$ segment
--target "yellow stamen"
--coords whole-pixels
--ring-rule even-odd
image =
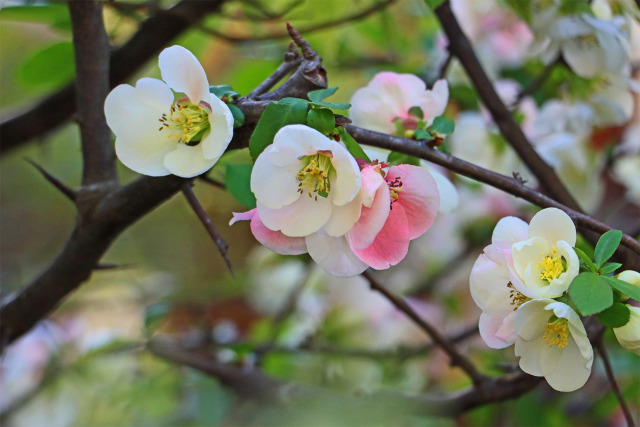
[[[209,111],[206,104],[196,105],[192,104],[188,99],[184,99],[172,104],[169,115],[163,114],[161,119],[159,119],[163,126],[160,130],[165,128],[174,132],[167,137],[188,145],[196,145],[200,142],[205,131],[209,130],[210,126],[209,119]]]
[[[568,323],[567,319],[561,318],[556,319],[547,323],[544,329],[544,333],[543,337],[546,344],[550,347],[556,346],[560,349],[564,349],[568,344],[569,331],[568,327]]]
[[[510,290],[509,293],[510,293],[509,297],[511,301],[510,304],[514,306],[514,312],[518,309],[520,305],[530,300],[530,299],[520,292],[513,286],[512,282],[508,282],[507,286]]]
[[[303,157],[302,160],[307,164],[296,174],[296,178],[299,182],[298,186],[298,190],[302,195],[307,189],[309,197],[313,197],[311,193],[316,193],[316,200],[318,195],[326,198],[330,191],[329,173],[333,170],[333,166],[331,162],[331,153],[318,152],[317,154]]]
[[[557,278],[567,270],[563,264],[563,259],[558,253],[556,247],[552,247],[552,252],[547,254],[541,253],[542,261],[537,263],[537,266],[540,271],[540,278],[549,282]]]

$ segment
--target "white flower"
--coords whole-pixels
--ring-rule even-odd
[[[160,80],[149,78],[140,79],[134,87],[124,84],[113,89],[105,101],[105,112],[107,123],[116,135],[115,147],[118,158],[129,168],[139,173],[151,176],[177,175],[183,177],[191,177],[201,174],[211,168],[223,154],[233,135],[233,116],[225,103],[209,92],[209,86],[205,71],[191,52],[180,46],[173,46],[164,50],[159,57],[159,65],[164,82]]]
[[[514,320],[514,324],[517,334],[515,345],[515,354],[520,357],[519,365],[523,371],[535,376],[544,376],[551,387],[558,391],[568,392],[576,390],[584,385],[590,374],[593,361],[593,351],[584,327],[578,315],[566,304],[549,299],[537,299],[525,303],[517,310]]]
[[[575,226],[567,214],[556,208],[548,208],[540,211],[532,219],[529,225],[527,240],[515,243],[512,247],[513,264],[516,272],[526,287],[542,298],[553,298],[561,296],[567,289],[579,272],[579,260],[573,248],[576,242],[576,231]]]
[[[323,228],[326,233],[332,236],[341,236],[351,229],[360,216],[361,203],[350,203],[358,194],[361,184],[360,170],[355,160],[347,150],[339,143],[330,139],[314,129],[303,125],[288,125],[279,130],[274,139],[274,143],[268,146],[256,160],[251,177],[251,189],[257,200],[257,209],[262,223],[268,228],[274,231],[281,231],[285,236],[298,237],[307,236]]]
[[[423,120],[427,125],[431,124],[434,118],[443,114],[448,101],[448,86],[446,80],[438,80],[434,85],[432,90],[427,90],[424,81],[411,74],[399,74],[392,72],[382,72],[377,74],[367,86],[356,91],[351,101],[350,116],[354,125],[383,133],[394,134],[396,130],[394,119],[413,120],[408,111],[413,107],[420,107],[424,114]]]
[[[628,323],[621,327],[613,329],[615,335],[621,346],[631,351],[640,356],[640,307],[636,307],[629,305],[627,305],[630,311],[630,318]]]
[[[616,180],[627,187],[626,197],[630,200],[640,205],[640,125],[636,124],[628,128],[625,132],[622,143],[616,150],[617,155],[613,168],[613,173]]]

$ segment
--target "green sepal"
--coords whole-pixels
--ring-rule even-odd
[[[214,94],[217,97],[221,99],[226,96],[228,100],[229,99],[234,98],[240,96],[240,94],[232,89],[230,85],[220,85],[216,86],[209,86],[209,92]]]
[[[226,106],[228,106],[233,116],[234,120],[234,128],[237,128],[241,126],[245,123],[245,116],[241,109],[235,105],[233,104],[229,104]]]

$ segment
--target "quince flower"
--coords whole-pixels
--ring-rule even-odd
[[[204,70],[193,54],[182,46],[172,46],[162,51],[159,57],[159,65],[163,81],[150,78],[139,79],[135,88],[127,84],[119,85],[110,92],[105,101],[105,112],[107,123],[116,136],[115,147],[118,158],[129,168],[144,175],[161,176],[172,174],[183,177],[192,177],[203,173],[212,167],[222,155],[232,138],[234,119],[226,104],[209,92],[209,84]]]
[[[522,370],[534,376],[544,376],[551,387],[558,391],[568,392],[576,390],[585,384],[590,374],[593,361],[593,351],[584,327],[577,313],[566,304],[549,299],[536,299],[525,303],[517,311],[514,319],[514,323],[517,334],[515,345],[515,354],[520,357],[519,365]]]
[[[394,122],[397,118],[406,121],[413,122],[414,118],[408,112],[413,107],[420,107],[424,114],[423,120],[428,126],[432,123],[434,118],[443,114],[447,104],[449,94],[446,80],[438,80],[434,85],[432,90],[427,90],[424,82],[416,76],[409,74],[399,74],[392,72],[382,72],[377,74],[367,86],[356,91],[351,101],[350,117],[354,125],[384,133],[393,134],[397,131]]]
[[[360,170],[355,160],[343,145],[330,139],[316,130],[303,125],[288,125],[279,130],[275,136],[274,143],[268,146],[257,158],[251,175],[250,186],[257,199],[257,211],[261,220],[268,229],[282,232],[285,236],[296,237],[307,236],[323,228],[331,236],[342,236],[353,226],[360,216],[360,206],[349,203],[357,196],[361,183]]]
[[[470,290],[474,301],[482,311],[479,324],[480,335],[490,348],[503,348],[513,344],[516,337],[513,321],[516,312],[522,304],[532,299],[560,297],[579,272],[579,259],[571,246],[575,245],[576,233],[574,224],[564,212],[553,207],[539,211],[532,219],[529,225],[515,217],[503,217],[495,227],[492,237],[492,244],[486,247],[474,265],[470,278]]]
[[[640,307],[638,307],[627,305],[630,311],[630,318],[628,323],[621,327],[613,329],[615,335],[621,346],[633,352],[638,355],[640,355]],[[620,273],[617,278],[633,285],[640,287],[640,273],[632,270],[627,270]]]

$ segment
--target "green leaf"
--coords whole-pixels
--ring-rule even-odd
[[[455,122],[443,116],[435,117],[433,124],[431,126],[432,131],[438,134],[442,135],[449,134],[453,133],[455,126]]]
[[[0,8],[0,20],[43,23],[48,24],[59,29],[71,29],[69,10],[66,5],[51,5],[29,6],[11,6]]]
[[[614,288],[625,294],[629,297],[637,301],[640,301],[640,287],[636,286],[624,281],[617,279],[617,278],[601,276]]]
[[[414,138],[417,140],[426,141],[431,141],[434,139],[430,132],[427,131],[423,129],[417,129],[414,134]]]
[[[74,51],[72,42],[60,42],[46,47],[38,51],[33,55],[27,58],[17,70],[17,81],[27,89],[36,91],[57,89],[71,81],[75,74]]]
[[[326,135],[332,133],[335,128],[335,117],[332,111],[328,109],[314,109],[309,110],[307,117],[307,125],[313,128]]]
[[[250,139],[249,146],[251,157],[255,161],[265,148],[272,143],[275,135],[282,127],[292,124],[306,124],[307,110],[308,103],[302,100],[291,98],[286,98],[277,103],[272,103],[267,106],[260,119]]]
[[[245,116],[241,109],[235,105],[233,104],[228,104],[228,106],[233,116],[234,120],[234,128],[237,128],[241,126],[245,123]]]
[[[414,116],[421,120],[424,118],[424,113],[420,106],[414,106],[409,109],[409,114]]]
[[[511,7],[516,14],[523,20],[528,23],[531,23],[533,12],[532,3],[528,1],[516,0],[506,0],[507,5]]]
[[[573,248],[578,256],[587,266],[591,271],[595,273],[596,272],[596,268],[593,262],[589,256],[583,251],[580,249],[576,247]]]
[[[598,319],[606,326],[612,328],[616,328],[621,327],[628,323],[630,319],[630,311],[628,307],[622,303],[616,302],[610,307],[597,315]]]
[[[444,0],[425,0],[425,2],[429,7],[432,10],[434,10],[443,3],[444,3]]]
[[[350,136],[345,129],[341,125],[338,129],[341,139],[341,140],[345,145],[347,149],[354,157],[362,159],[368,162],[372,161],[370,159],[353,137]]]
[[[619,230],[609,230],[601,236],[595,247],[595,261],[598,267],[598,268],[611,257],[618,247],[621,241],[622,237],[622,232]]]
[[[313,102],[320,102],[329,97],[333,95],[338,89],[338,87],[334,87],[332,88],[322,89],[309,92],[308,95],[309,100]]]
[[[250,188],[250,179],[253,166],[250,164],[242,163],[230,164],[226,165],[225,185],[230,194],[244,205],[250,209],[256,208],[256,199]]]
[[[239,93],[235,91],[228,85],[220,85],[216,86],[209,86],[209,92],[214,94],[217,97],[221,99],[224,97],[231,98],[238,97]]]
[[[606,278],[595,273],[585,272],[580,274],[574,279],[569,288],[569,295],[580,311],[581,315],[591,315],[602,311],[609,307],[613,304],[613,291],[606,281]]]
[[[420,165],[420,159],[414,156],[409,155],[402,153],[393,151],[389,155],[387,160],[390,165],[394,165],[407,164],[418,166]]]
[[[167,316],[170,312],[172,308],[171,303],[165,301],[161,301],[150,305],[145,308],[144,317],[144,323],[146,330],[150,331],[158,326]]]
[[[332,109],[337,110],[347,110],[351,107],[351,103],[337,103],[317,102],[313,102],[309,104],[312,105],[316,107]]]
[[[603,275],[607,275],[612,273],[622,266],[622,264],[620,263],[615,263],[609,262],[611,263],[605,263],[599,270],[600,274]]]

